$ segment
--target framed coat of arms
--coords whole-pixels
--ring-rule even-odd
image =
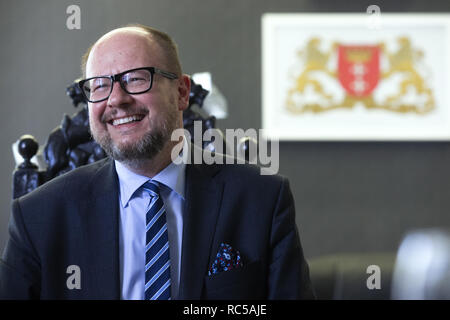
[[[262,77],[263,131],[268,139],[293,140],[418,140],[450,140],[450,15],[434,14],[397,14],[381,13],[378,24],[374,25],[369,16],[364,14],[265,14],[262,19]]]

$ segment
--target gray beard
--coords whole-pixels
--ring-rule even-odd
[[[94,138],[110,157],[122,163],[126,166],[132,168],[140,168],[144,162],[151,160],[162,150],[167,139],[167,135],[160,131],[154,133],[150,132],[146,133],[145,136],[134,144],[119,148],[118,146],[114,144],[109,134],[106,134],[102,137],[94,137]]]

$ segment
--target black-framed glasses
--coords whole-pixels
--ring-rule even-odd
[[[94,103],[103,101],[108,99],[113,89],[114,82],[119,82],[122,89],[129,94],[141,94],[149,91],[152,87],[155,72],[171,80],[179,78],[176,74],[158,69],[154,67],[142,67],[129,70],[110,76],[98,76],[85,79],[78,82],[78,84],[83,94],[89,102]]]

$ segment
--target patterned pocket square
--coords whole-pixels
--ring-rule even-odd
[[[215,260],[211,266],[208,272],[209,276],[233,269],[244,266],[241,260],[240,252],[229,245],[224,243],[221,243]]]

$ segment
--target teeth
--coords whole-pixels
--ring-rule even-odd
[[[133,116],[117,119],[113,120],[112,124],[115,126],[115,125],[119,125],[127,123],[134,121],[138,121],[142,119],[142,117],[141,116],[133,115]]]

